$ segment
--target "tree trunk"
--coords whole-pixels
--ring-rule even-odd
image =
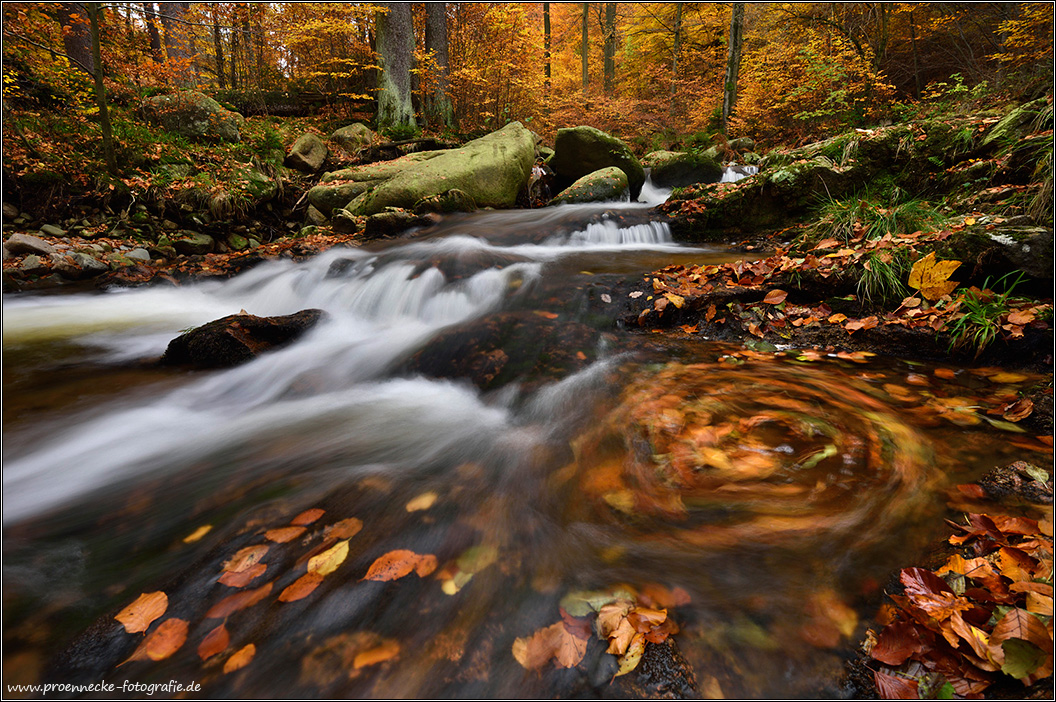
[[[615,76],[616,29],[616,3],[605,3],[604,43],[603,47],[604,55],[604,88],[606,95],[612,95]]]
[[[240,36],[240,30],[238,29],[237,14],[240,8],[237,4],[232,9],[231,43],[230,58],[230,82],[232,89],[238,89],[240,85],[238,65],[241,45]]]
[[[453,113],[449,95],[449,47],[447,27],[447,4],[443,2],[426,3],[425,46],[427,52],[431,52],[436,65],[437,72],[435,85],[431,95],[425,95],[425,111],[428,119],[449,128],[453,128]]]
[[[909,14],[910,30],[910,36],[913,60],[914,86],[914,95],[917,100],[921,99],[922,89],[922,81],[919,63],[919,56],[916,39],[916,25],[913,11],[911,10]]]
[[[58,20],[61,26],[65,53],[76,67],[90,75],[94,75],[95,62],[92,54],[90,23],[82,3],[59,3],[56,7]]]
[[[99,16],[102,11],[100,2],[92,2],[87,4],[91,53],[93,58],[93,64],[98,68],[94,72],[95,98],[99,113],[103,149],[108,171],[111,175],[117,175],[117,163],[108,111],[101,58],[100,41]]]
[[[415,127],[415,120],[411,100],[410,73],[414,41],[410,3],[380,3],[386,9],[377,14],[376,28],[379,62],[377,105],[377,127],[382,132],[395,127]]]
[[[142,4],[149,36],[151,54],[154,61],[160,63],[164,58],[162,51],[162,46],[161,39],[157,24],[157,19],[155,7],[155,3],[151,2]]]
[[[551,52],[551,34],[550,11],[550,3],[544,1],[543,6],[544,36],[544,85],[546,105],[549,108],[549,103],[552,85]]]
[[[175,63],[179,69],[176,73],[176,81],[186,84],[191,80],[191,61],[193,54],[190,37],[185,21],[189,10],[190,2],[170,2],[163,4],[161,18],[164,31],[164,38],[167,58],[170,63]]]
[[[581,30],[582,38],[581,42],[582,60],[582,89],[585,94],[587,90],[589,82],[589,54],[588,33],[589,3],[582,3],[582,13]]]
[[[721,122],[721,130],[726,133],[728,121],[736,101],[737,86],[743,41],[744,2],[734,2],[733,6],[729,39],[728,60],[725,75]]]
[[[679,58],[681,49],[683,24],[682,22],[683,12],[683,2],[675,3],[675,15],[673,24],[672,74],[670,87],[671,103],[671,110],[672,114],[676,113],[676,99],[679,77]]]
[[[211,12],[213,23],[213,36],[216,66],[216,73],[219,87],[223,90],[226,86],[225,66],[223,44],[219,21],[219,16],[217,3],[212,3],[211,8]]]

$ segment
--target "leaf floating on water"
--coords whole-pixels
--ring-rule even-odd
[[[232,655],[224,664],[223,671],[226,674],[232,673],[245,667],[250,663],[255,655],[256,649],[255,644],[249,644]]]
[[[225,598],[208,610],[205,616],[206,619],[216,618],[223,619],[233,613],[252,606],[263,600],[272,591],[273,582],[269,582],[254,590],[239,592]]]
[[[431,554],[421,555],[409,550],[399,549],[385,554],[374,561],[363,579],[384,582],[398,579],[415,572],[421,577],[425,577],[435,571],[438,564],[435,556]]]
[[[348,539],[357,534],[362,528],[363,524],[360,519],[352,517],[344,519],[328,527],[325,532],[326,538],[344,539]]]
[[[290,524],[294,526],[305,526],[315,522],[325,513],[325,510],[318,508],[315,508],[306,510],[295,517],[291,520]]]
[[[277,599],[281,602],[293,602],[304,598],[311,594],[319,586],[325,577],[318,573],[309,572],[284,589]]]
[[[357,654],[353,660],[353,668],[358,669],[369,666],[378,664],[392,659],[398,656],[400,652],[400,647],[398,641],[386,639],[379,645],[375,647]]]
[[[989,380],[995,383],[1007,384],[1023,382],[1029,378],[1029,376],[1020,373],[1006,372],[999,372],[988,376]]]
[[[264,534],[265,539],[277,543],[287,543],[298,538],[306,532],[306,527],[302,526],[288,526],[269,530]]]
[[[223,564],[223,570],[227,572],[238,573],[245,571],[255,566],[267,553],[270,547],[265,544],[259,544],[241,549],[230,559]]]
[[[1031,415],[1033,411],[1033,402],[1028,398],[1022,398],[1014,403],[1005,410],[1002,416],[1009,421],[1014,422],[1020,421]]]
[[[948,279],[961,264],[960,261],[953,260],[943,261],[937,261],[933,251],[926,256],[915,262],[910,272],[908,284],[911,288],[918,289],[925,298],[930,301],[935,301],[953,291],[959,283]]]
[[[265,573],[267,569],[267,565],[262,563],[259,563],[246,570],[239,572],[224,572],[218,580],[218,582],[229,587],[236,588],[242,588]]]
[[[349,541],[344,539],[326,551],[311,558],[308,562],[307,568],[309,573],[315,573],[321,576],[324,576],[334,572],[347,557],[349,550]]]
[[[158,661],[166,659],[178,650],[186,641],[189,627],[188,622],[182,619],[174,618],[165,621],[152,633],[144,640],[126,662],[148,659]]]
[[[128,633],[139,633],[145,631],[157,619],[165,613],[168,603],[168,596],[162,591],[141,594],[135,601],[120,611],[114,618],[122,624]]]
[[[431,491],[420,494],[408,502],[405,507],[407,512],[423,511],[431,508],[438,498],[438,495]]]
[[[580,638],[567,628],[564,622],[558,622],[537,631],[530,636],[516,639],[512,647],[512,654],[519,664],[529,670],[540,670],[552,659],[558,667],[571,668],[578,664],[585,654],[589,639]]]
[[[212,525],[204,525],[199,527],[193,532],[182,540],[186,545],[200,540],[212,530]]]
[[[197,651],[200,658],[204,661],[224,651],[228,647],[230,640],[230,636],[224,624],[222,623],[207,634],[200,643]]]

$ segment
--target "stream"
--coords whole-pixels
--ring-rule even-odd
[[[947,489],[1025,454],[990,425],[942,421],[929,398],[980,393],[988,378],[899,360],[757,354],[685,334],[649,335],[615,325],[620,285],[670,263],[716,264],[744,257],[721,247],[695,248],[673,243],[666,225],[649,221],[646,202],[452,215],[425,231],[355,249],[333,249],[306,261],[272,260],[228,280],[93,293],[4,296],[4,682],[120,682],[201,684],[192,697],[610,697],[617,665],[595,638],[579,665],[526,670],[511,653],[516,641],[561,620],[561,605],[579,591],[677,592],[668,608],[681,630],[674,637],[704,695],[749,698],[836,697],[843,661],[852,656],[891,573],[920,557],[946,531]],[[227,371],[191,371],[158,367],[155,361],[180,331],[242,310],[265,317],[307,309],[325,309],[326,319],[294,343]],[[144,635],[129,633],[112,617],[142,593],[166,592],[168,617],[188,622],[187,643],[157,660],[134,654]],[[338,543],[348,554],[302,598],[292,594],[312,560]],[[429,564],[386,581],[366,577],[381,556],[395,552],[416,554]],[[265,545],[257,576],[236,586],[218,581],[243,549]],[[229,640],[214,654],[202,642],[222,625]],[[216,607],[237,592],[255,594],[220,616]],[[917,402],[889,390],[912,376],[910,388]],[[227,662],[253,645],[243,666]]]

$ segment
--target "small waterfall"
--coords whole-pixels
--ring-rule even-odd
[[[729,183],[736,182],[744,178],[757,174],[759,170],[757,165],[740,165],[733,163],[724,169],[720,183]]]

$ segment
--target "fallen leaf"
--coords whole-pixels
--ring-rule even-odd
[[[1020,421],[1031,415],[1033,411],[1033,402],[1028,398],[1022,398],[1010,406],[1003,412],[1002,416],[1009,421],[1014,422]]]
[[[224,624],[221,623],[207,634],[198,646],[198,655],[203,661],[226,650],[230,640],[230,636]]]
[[[299,578],[281,592],[278,598],[279,602],[290,602],[297,601],[306,597],[314,591],[324,579],[324,575],[309,572]]]
[[[879,671],[873,671],[874,681],[882,699],[919,699],[918,686],[915,679],[890,674]]]
[[[265,538],[270,541],[278,543],[287,543],[298,538],[306,532],[305,526],[288,526],[269,530],[264,534]]]
[[[167,610],[168,600],[166,593],[159,591],[141,594],[135,601],[120,611],[114,618],[122,624],[128,633],[139,633],[144,631]]]
[[[264,543],[240,549],[232,558],[224,562],[222,569],[227,572],[239,573],[249,569],[256,565],[267,553],[270,547]]]
[[[361,520],[353,517],[344,519],[326,528],[326,538],[348,539],[356,535],[361,531],[363,524]]]
[[[676,308],[680,309],[684,306],[685,302],[685,298],[676,294],[672,293],[665,293],[664,297],[673,304]]]
[[[363,579],[382,582],[398,579],[415,572],[421,577],[425,577],[436,569],[437,563],[435,556],[430,554],[420,555],[412,551],[400,549],[385,554],[374,561]]]
[[[154,661],[158,661],[166,659],[178,650],[186,640],[189,627],[188,622],[182,619],[172,618],[161,623],[158,628],[145,639],[127,661],[150,659]]]
[[[1008,322],[1015,325],[1027,325],[1035,319],[1035,315],[1033,311],[1028,309],[1029,310],[1013,310],[1008,315]]]
[[[215,618],[225,618],[231,614],[254,605],[264,599],[271,591],[274,583],[270,582],[253,590],[236,593],[225,598],[208,610],[205,616],[206,619]]]
[[[846,315],[841,313],[837,313],[832,315],[828,318],[828,321],[833,324],[839,324],[847,319]]]
[[[226,674],[234,672],[247,666],[252,660],[256,651],[255,645],[251,643],[247,645],[232,655],[225,663],[222,671]]]
[[[436,493],[430,491],[417,496],[408,502],[405,507],[407,512],[411,512],[429,510],[439,497]]]
[[[314,508],[306,510],[295,517],[291,520],[290,524],[294,526],[304,526],[312,523],[318,520],[325,512],[325,510],[318,508]]]
[[[764,297],[763,302],[767,304],[778,305],[786,300],[788,292],[781,290],[776,289],[772,290]]]
[[[636,634],[627,647],[624,653],[618,658],[618,667],[615,677],[621,676],[631,672],[637,667],[645,651],[646,637],[642,634]]]
[[[307,569],[309,573],[315,573],[324,576],[334,572],[347,557],[349,550],[349,544],[348,540],[343,540],[324,552],[313,557],[308,562]]]
[[[257,578],[264,574],[267,569],[267,565],[263,563],[258,563],[251,568],[238,572],[224,572],[218,580],[218,582],[227,586],[235,588],[239,588],[244,587]]]
[[[353,661],[353,668],[358,669],[390,660],[398,656],[400,652],[400,647],[398,642],[394,640],[384,640],[381,644],[363,652],[357,653]]]
[[[539,670],[552,659],[559,667],[570,668],[578,664],[585,654],[589,639],[582,639],[567,629],[564,622],[559,622],[539,630],[530,636],[516,639],[512,647],[513,657],[527,670]]]
[[[188,544],[196,542],[202,538],[212,530],[212,525],[204,525],[199,527],[193,532],[183,539],[183,543]]]
[[[960,266],[961,262],[953,260],[945,261],[937,261],[933,251],[926,256],[915,262],[910,272],[908,284],[911,288],[920,290],[922,295],[930,301],[934,301],[951,292],[959,283],[948,280],[955,270]]]
[[[1037,616],[1017,607],[1008,611],[994,627],[990,637],[991,644],[996,645],[1012,639],[1021,639],[1043,648],[1052,648],[1052,638],[1045,626]]]

